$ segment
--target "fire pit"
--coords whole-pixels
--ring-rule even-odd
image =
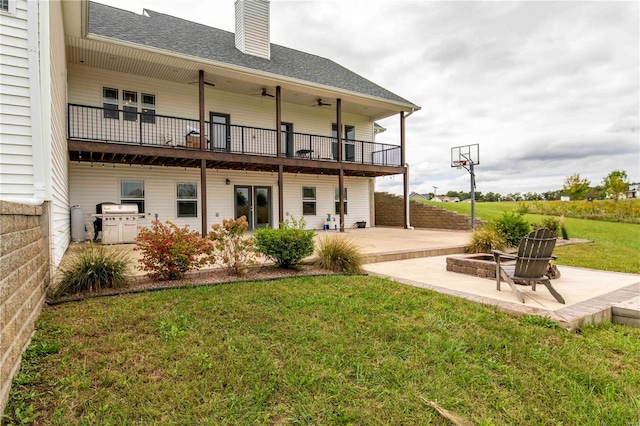
[[[449,271],[483,278],[492,279],[496,279],[496,262],[495,262],[492,254],[484,254],[469,255],[462,255],[447,257],[446,262],[446,269]]]
[[[460,255],[447,257],[446,262],[446,267],[447,271],[455,272],[473,276],[495,280],[496,276],[496,263],[492,254],[481,253],[472,255]],[[551,263],[549,269],[547,276],[551,279],[556,279],[560,277],[560,273],[555,265]],[[512,264],[516,261],[501,262],[501,264]]]

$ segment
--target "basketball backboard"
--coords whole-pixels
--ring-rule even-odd
[[[472,144],[468,145],[453,147],[451,149],[451,167],[455,167],[459,168],[464,166],[475,165],[479,164],[479,144]]]

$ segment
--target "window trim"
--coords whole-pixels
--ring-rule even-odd
[[[175,181],[176,187],[176,217],[181,218],[198,218],[198,203],[199,199],[198,194],[198,187],[197,182],[179,181]],[[195,186],[195,198],[180,198],[180,194],[178,189],[181,184],[187,184]],[[180,214],[180,209],[179,207],[180,203],[195,203],[195,215],[188,215]]]
[[[146,211],[145,184],[145,180],[133,179],[120,179],[120,204],[137,204],[139,208],[137,213],[145,213]],[[142,197],[138,198],[130,197],[123,197],[123,184],[126,182],[138,182],[142,183]],[[139,207],[142,206],[142,209]]]
[[[313,186],[301,186],[302,204],[302,210],[303,216],[317,216],[317,187]],[[313,189],[314,194],[313,198],[305,197],[304,193],[306,188]],[[304,213],[305,209],[304,207],[306,203],[309,206],[313,205],[313,213]]]

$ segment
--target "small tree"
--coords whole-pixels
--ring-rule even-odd
[[[621,195],[627,191],[629,187],[628,178],[626,171],[618,170],[614,170],[605,177],[603,181],[605,191],[607,196],[612,197],[616,203]]]
[[[140,269],[147,271],[147,276],[161,280],[176,280],[182,278],[187,272],[198,269],[208,262],[203,255],[211,254],[212,246],[210,241],[201,237],[198,231],[189,229],[188,226],[181,228],[168,221],[164,224],[156,220],[151,223],[151,228],[142,228],[139,233],[135,250],[140,251],[143,256],[139,259]]]
[[[579,172],[566,178],[564,183],[563,190],[565,194],[571,196],[572,199],[584,199],[589,192],[590,181],[587,178],[581,179]]]
[[[255,265],[256,261],[255,259],[254,240],[250,238],[245,238],[244,234],[248,226],[246,216],[242,216],[236,220],[230,219],[228,220],[224,219],[222,226],[219,224],[212,225],[212,231],[208,233],[208,237],[213,243],[215,250],[208,258],[208,262],[212,264],[216,263],[223,267],[232,274],[239,275],[245,274],[251,266]]]

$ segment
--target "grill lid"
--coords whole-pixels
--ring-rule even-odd
[[[102,205],[102,212],[103,216],[112,215],[133,215],[138,214],[138,204],[119,204],[115,205]]]

